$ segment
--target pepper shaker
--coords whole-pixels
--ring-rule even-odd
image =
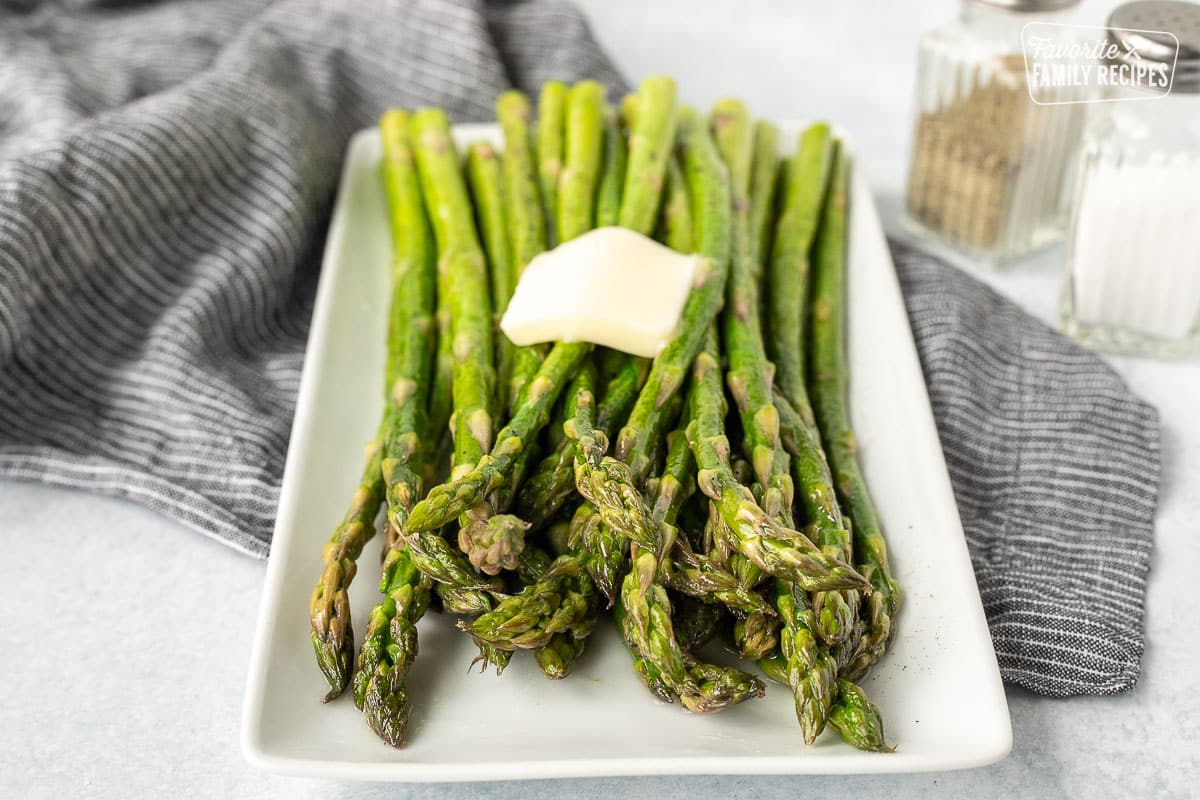
[[[917,113],[906,199],[906,223],[911,230],[989,265],[1014,259],[1061,239],[1067,222],[1068,175],[1082,133],[1084,114],[1078,104],[1038,105],[1029,97],[1020,30],[1030,22],[1061,21],[1078,0],[964,0],[959,20],[923,35],[918,51]]]

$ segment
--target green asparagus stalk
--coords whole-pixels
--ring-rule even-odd
[[[527,97],[519,91],[510,91],[501,95],[496,102],[496,114],[503,132],[505,147],[502,159],[502,169],[510,230],[515,277],[519,278],[530,261],[546,249],[546,219],[541,206],[541,198],[531,141],[531,106]],[[548,349],[544,344],[515,348],[511,373],[508,383],[502,387],[506,409],[512,413],[522,396],[524,387],[536,372]]]
[[[725,380],[735,401],[743,431],[742,450],[752,466],[759,492],[758,503],[767,516],[790,528],[793,489],[788,469],[788,460],[779,443],[778,420],[771,394],[772,367],[767,360],[759,315],[759,264],[755,261],[750,215],[752,201],[749,194],[755,157],[753,130],[745,107],[736,100],[724,100],[716,105],[711,116],[715,139],[730,173],[733,209],[731,269],[722,321],[723,344],[730,363]],[[765,654],[777,644],[776,621],[756,612],[735,624],[735,639],[742,654],[751,660]],[[761,571],[744,554],[733,553],[729,563],[745,588],[753,587],[761,578]]]
[[[749,210],[750,248],[749,255],[751,263],[761,270],[769,251],[776,187],[779,172],[778,143],[778,132],[772,124],[760,120],[754,124],[754,159],[749,194],[751,203]]]
[[[761,685],[745,674],[690,660],[673,633],[671,600],[661,582],[660,567],[668,562],[666,554],[675,550],[677,535],[672,522],[681,504],[687,461],[677,450],[667,456],[671,471],[655,481],[660,492],[654,504],[661,514],[657,518],[642,498],[626,465],[603,455],[606,444],[603,436],[594,430],[587,403],[580,405],[569,434],[579,441],[575,480],[580,493],[595,506],[604,526],[630,540],[631,569],[622,583],[620,599],[623,637],[634,653],[639,674],[654,673],[656,683],[666,687],[688,709],[699,712],[710,712],[761,693]],[[733,580],[734,590],[742,588]],[[687,548],[685,541],[677,546]]]
[[[494,328],[498,330],[500,320],[516,287],[517,275],[509,235],[509,227],[500,157],[489,142],[476,142],[469,146],[467,152],[467,176],[489,267],[489,274]],[[504,335],[494,337],[498,387],[507,387],[511,379],[515,347]]]
[[[792,689],[796,713],[806,744],[812,744],[824,728],[829,717],[834,699],[837,665],[817,636],[815,615],[806,594],[796,586],[776,579],[773,583],[774,601],[783,623],[780,633],[780,653],[784,662],[785,682]]]
[[[575,443],[575,485],[587,503],[576,513],[580,527],[571,537],[578,556],[611,606],[625,560],[626,540],[631,538],[653,548],[657,541],[653,525],[640,495],[632,484],[624,465],[604,456],[608,445],[607,436],[596,427],[596,410],[593,391],[595,371],[590,365],[578,375],[572,418],[563,426],[567,438]]]
[[[845,249],[847,192],[849,164],[840,147],[835,147],[831,186],[826,199],[816,246],[810,345],[812,401],[816,419],[836,481],[837,494],[851,523],[855,556],[875,592],[867,599],[868,629],[865,635],[865,650],[860,662],[847,670],[846,675],[858,675],[882,655],[892,632],[892,621],[899,609],[901,596],[899,587],[891,574],[885,540],[857,460],[855,439],[850,424],[846,400],[848,373],[845,354]]]
[[[807,128],[800,137],[795,156],[791,159],[784,179],[782,208],[776,224],[772,259],[768,273],[768,291],[770,340],[775,347],[770,354],[777,367],[777,382],[786,398],[800,411],[806,406],[805,373],[804,319],[809,277],[809,252],[813,244],[831,171],[833,143],[828,124],[818,123]]]
[[[593,503],[605,532],[596,538],[609,545],[611,534],[619,534],[654,551],[660,544],[643,499],[626,465],[606,455],[608,435],[589,414],[591,406],[577,408],[585,413],[572,420],[568,438],[576,440],[575,483],[579,492]],[[639,102],[644,111],[631,125],[629,160],[618,218],[620,225],[648,235],[653,228],[662,191],[663,172],[670,155],[675,125],[675,86],[670,79],[656,77],[645,80],[639,90]],[[626,378],[623,386],[631,387],[630,377],[641,375],[643,369],[636,359],[621,357],[625,362],[616,379]],[[603,588],[607,588],[604,573],[610,571],[611,565],[596,565],[596,553],[591,553],[589,563],[599,566],[598,576]],[[605,592],[611,603],[613,595]]]
[[[571,87],[567,95],[565,133],[565,160],[558,184],[557,230],[560,243],[569,241],[592,229],[595,223],[595,203],[603,156],[605,131],[604,110],[605,88],[597,82],[588,80],[578,83]]]
[[[628,154],[627,145],[614,112],[609,108],[604,115],[604,153],[599,184],[596,197],[596,228],[619,225],[619,219]]]
[[[584,638],[590,634],[594,624],[595,588],[579,560],[570,554],[558,558],[538,581],[518,594],[504,598],[492,610],[470,622],[460,622],[460,626],[478,639],[503,650],[532,649],[547,646],[556,633],[568,633],[577,638]]]
[[[388,354],[385,372],[385,413],[375,438],[369,447],[364,471],[347,514],[324,549],[324,571],[310,599],[313,644],[318,663],[331,687],[325,701],[335,699],[347,687],[353,658],[353,635],[347,590],[356,573],[356,562],[366,541],[374,534],[374,520],[386,495],[400,500],[419,492],[419,472],[409,462],[418,455],[429,371],[433,299],[433,252],[407,136],[408,114],[392,110],[380,120],[384,152],[380,174],[388,201],[389,225],[393,241],[392,280],[393,289],[388,325]]]
[[[532,445],[534,438],[549,421],[550,412],[570,377],[591,351],[588,343],[560,343],[554,346],[531,381],[509,424],[498,435],[495,448],[484,450],[471,468],[457,470],[451,482],[435,488],[414,509],[407,526],[413,530],[430,530],[441,526],[482,500],[511,477],[515,466]],[[564,240],[574,237],[592,227],[592,206],[602,147],[603,87],[589,80],[579,84],[569,92],[566,139],[567,161],[562,173],[559,228]],[[484,561],[488,572],[500,566]]]
[[[565,436],[555,449],[540,462],[524,485],[518,498],[518,515],[539,529],[558,511],[575,491],[574,482],[574,463],[577,450],[576,440]],[[623,358],[619,369],[608,382],[596,413],[596,427],[608,437],[613,436],[620,421],[629,413],[649,368],[649,361],[639,358]],[[579,387],[570,387],[567,396],[570,401],[565,407],[560,427],[575,416]]]
[[[616,445],[617,458],[629,465],[636,483],[644,482],[651,465],[651,451],[656,440],[664,433],[666,409],[683,382],[691,363],[700,349],[706,331],[722,306],[729,261],[730,197],[726,172],[705,126],[693,109],[684,108],[679,111],[679,135],[696,216],[697,250],[701,258],[690,295],[685,305],[676,334],[655,361],[627,422],[619,434]],[[656,111],[641,104],[638,116],[639,122]],[[631,148],[631,173],[636,156]],[[631,192],[627,182],[626,197]]]
[[[730,174],[733,210],[732,241],[732,261],[722,326],[724,348],[729,360],[727,383],[738,409],[743,430],[743,450],[753,467],[756,481],[762,486],[764,510],[787,509],[789,514],[792,502],[792,483],[787,471],[787,455],[783,454],[779,439],[779,422],[771,391],[772,369],[767,359],[759,314],[758,265],[754,260],[753,238],[750,227],[750,186],[752,167],[755,156],[753,130],[745,107],[737,100],[724,100],[715,105],[712,117],[715,137]]]
[[[435,456],[432,447],[422,444],[432,366],[432,337],[435,284],[434,247],[425,212],[409,134],[410,116],[403,111],[390,111],[380,120],[384,147],[383,174],[393,238],[393,297],[389,333],[390,419],[380,471],[386,487],[388,538],[380,582],[381,602],[372,610],[354,678],[354,700],[365,713],[370,726],[386,743],[399,748],[404,742],[409,711],[405,680],[418,651],[416,624],[429,605],[431,582],[414,567],[410,552],[396,533],[421,490],[423,465]]]
[[[832,556],[847,561],[851,556],[851,539],[832,490],[832,478],[812,415],[804,377],[805,350],[808,345],[803,322],[808,284],[810,246],[813,240],[830,171],[832,146],[828,126],[819,123],[807,129],[800,138],[796,157],[791,161],[784,187],[784,204],[776,230],[774,253],[768,277],[771,290],[770,322],[779,368],[779,385],[787,405],[791,404],[798,422],[793,427],[793,474],[808,521],[807,533],[814,542]],[[844,641],[852,633],[860,600],[855,592],[831,592],[818,594],[813,600],[820,638],[833,645]]]
[[[658,558],[653,551],[641,549],[635,544],[631,549],[631,569],[622,584],[619,606],[623,611],[622,628],[626,642],[638,656],[652,666],[659,677],[670,689],[674,695],[699,694],[699,688],[688,675],[684,652],[676,639],[671,621],[671,604],[665,588],[657,581]]]
[[[723,604],[742,614],[764,613],[774,617],[774,611],[756,592],[746,587],[733,575],[708,556],[695,553],[686,536],[679,536],[672,530],[673,544],[668,557],[660,565],[660,576],[665,585],[684,595],[713,604]],[[662,474],[657,478],[651,517],[659,525],[673,528],[678,513],[695,488],[695,466],[685,432],[678,429],[668,437],[668,452]]]
[[[556,681],[568,676],[585,650],[588,637],[581,637],[572,632],[560,632],[551,636],[548,643],[534,650],[535,660],[545,676]]]
[[[658,238],[669,247],[681,253],[691,253],[694,248],[694,229],[686,180],[677,158],[671,158],[667,164],[665,183],[665,197],[659,222],[659,231]]]
[[[566,84],[558,81],[551,81],[544,84],[539,97],[537,125],[537,147],[538,171],[544,217],[546,224],[546,245],[551,248],[560,241],[556,226],[558,215],[558,190],[565,151],[565,117],[569,90]]]
[[[492,358],[493,342],[487,272],[483,252],[475,231],[471,206],[445,114],[437,109],[425,109],[414,115],[411,125],[421,183],[431,214],[440,257],[440,267],[447,275],[454,359],[453,390],[454,453],[452,479],[470,471],[483,455],[491,450],[495,377]],[[515,517],[496,515],[482,499],[463,513],[460,523],[460,541],[473,559],[493,573],[505,565],[488,560],[496,554],[503,554],[511,560],[521,548],[527,525]],[[405,532],[413,522],[411,515]]]
[[[450,132],[449,120],[440,109],[423,109],[413,116],[411,126],[421,183],[429,207],[440,258],[439,268],[447,275],[449,293],[446,298],[451,311],[451,335],[455,359],[453,376],[455,471],[462,471],[490,450],[492,432],[491,389],[494,384],[492,361],[493,340],[489,308],[488,277],[484,255],[475,231],[472,210]]]
[[[728,667],[702,662],[690,653],[684,653],[689,676],[698,689],[695,695],[680,695],[681,704],[692,713],[712,713],[747,700],[762,698],[765,694],[765,688],[761,680],[735,667]]]
[[[570,521],[568,543],[569,551],[579,557],[596,586],[611,607],[627,568],[627,539],[603,525],[599,514],[591,503],[585,501],[578,506]]]
[[[546,644],[534,649],[535,660],[545,675],[551,679],[557,680],[567,677],[586,648],[587,637],[577,637],[571,632],[559,632],[552,635]],[[535,546],[526,548],[522,555],[518,570],[522,583],[528,586],[542,579],[553,563],[553,556],[540,548]]]
[[[645,610],[646,624],[654,627],[653,640],[662,650],[650,656],[631,646],[634,670],[652,693],[665,702],[679,701],[682,706],[693,713],[711,713],[746,700],[763,697],[765,690],[760,680],[736,668],[703,663],[690,653],[680,648],[673,631],[670,617],[662,617],[664,610],[669,614],[670,604],[650,603]],[[630,632],[638,627],[625,603],[626,592],[622,591],[622,600],[616,606],[616,623],[630,643]],[[643,579],[635,568],[626,580],[627,585]],[[649,569],[649,553],[639,553],[645,567]],[[648,594],[656,594],[653,582],[646,584]],[[681,660],[683,668],[682,680],[677,668]],[[636,591],[643,584],[639,584],[630,591]]]
[[[434,372],[430,389],[426,419],[422,436],[428,454],[423,475],[425,485],[430,485],[437,477],[436,469],[452,448],[450,425],[453,408],[453,393],[452,388],[454,364],[453,344],[449,304],[447,299],[450,293],[448,281],[444,270],[439,269],[436,281],[437,305],[435,318],[436,322],[437,340],[434,358]]]
[[[699,470],[697,482],[702,492],[713,501],[739,551],[763,571],[798,584],[809,591],[839,588],[871,587],[863,577],[848,565],[824,554],[802,535],[783,527],[766,515],[755,502],[750,492],[734,478],[730,464],[730,445],[724,433],[724,399],[721,387],[715,330],[710,326],[707,344],[695,361],[693,379],[699,385],[694,418],[688,427],[688,436]]]
[[[636,101],[639,112],[630,120],[629,161],[619,218],[620,226],[648,235],[654,228],[662,195],[665,171],[670,160],[678,122],[675,81],[666,76],[651,76],[642,81],[639,87]]]
[[[408,548],[397,546],[388,549],[380,587],[385,597],[371,612],[366,637],[359,658],[359,668],[354,677],[354,691],[356,703],[365,713],[370,726],[389,746],[398,747],[405,745],[409,705],[405,682],[409,671],[418,654],[418,639],[416,624],[429,605],[431,582],[413,565]]]
[[[778,633],[781,623],[774,610],[753,588],[762,577],[762,571],[737,549],[736,537],[731,533],[716,504],[710,501],[709,520],[706,529],[710,542],[707,558],[722,573],[733,579],[744,595],[755,600],[756,604],[745,603],[742,607],[743,614],[736,619],[732,627],[732,643],[742,657],[754,661],[770,653],[778,644]],[[743,485],[753,478],[747,461],[740,462],[746,469],[738,470],[739,461],[734,461],[735,479]],[[745,472],[745,478],[737,476],[737,472]]]
[[[500,488],[511,475],[516,461],[531,445],[535,436],[548,421],[553,406],[569,379],[588,354],[589,346],[585,344],[555,345],[533,379],[525,402],[496,438],[496,445],[467,470],[460,470],[453,480],[433,488],[425,498],[413,508],[406,527],[410,531],[433,530],[439,528],[482,501],[490,493]]]
[[[894,752],[895,748],[886,744],[881,717],[877,708],[869,701],[861,687],[845,679],[838,679],[837,684],[838,694],[831,711],[829,721],[838,731],[844,741],[861,750],[877,752]]]
[[[347,513],[323,549],[323,571],[310,596],[311,639],[318,665],[331,688],[324,698],[327,703],[341,695],[349,681],[354,648],[347,588],[357,573],[357,559],[366,543],[374,534],[373,521],[384,499],[384,485],[381,469],[383,438],[387,426],[386,422],[381,426],[380,433],[367,447],[367,461]]]

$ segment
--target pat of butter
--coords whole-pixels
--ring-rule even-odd
[[[524,270],[501,322],[501,329],[515,345],[522,346],[551,341],[585,341],[645,357],[655,357],[671,339],[688,296],[700,257],[680,254],[636,232],[620,227],[603,227],[590,232],[535,257]]]

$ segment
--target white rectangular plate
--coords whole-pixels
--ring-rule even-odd
[[[518,654],[503,676],[467,672],[476,648],[444,615],[430,614],[420,624],[420,653],[409,679],[414,704],[409,746],[395,751],[375,738],[348,695],[323,706],[324,681],[315,665],[309,639],[308,596],[320,570],[320,549],[342,514],[361,468],[362,446],[373,434],[381,408],[390,243],[377,168],[382,148],[376,129],[358,133],[350,145],[326,250],[249,674],[242,733],[246,758],[264,769],[293,774],[373,780],[440,781],[655,774],[869,773],[955,769],[987,764],[1006,756],[1012,740],[1007,704],[893,265],[868,189],[858,176],[852,185],[849,254],[851,409],[869,486],[879,510],[906,599],[892,648],[863,684],[882,713],[895,754],[858,753],[828,730],[812,748],[803,745],[788,689],[769,683],[767,696],[706,717],[653,700],[635,676],[613,626],[603,623],[575,673],[561,682],[544,679],[529,655]],[[360,636],[377,595],[377,542],[369,544],[351,593],[355,629]],[[457,126],[456,140],[499,139],[496,126]],[[784,141],[792,142],[800,125],[783,125]]]

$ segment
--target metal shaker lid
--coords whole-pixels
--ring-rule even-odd
[[[1045,13],[1063,10],[1078,5],[1081,0],[971,0],[977,4],[1018,13]]]
[[[1200,5],[1182,0],[1137,0],[1117,7],[1110,15],[1107,23],[1109,39],[1121,47],[1123,53],[1114,60],[1126,64],[1138,61],[1165,64],[1176,63],[1172,93],[1200,93]]]

